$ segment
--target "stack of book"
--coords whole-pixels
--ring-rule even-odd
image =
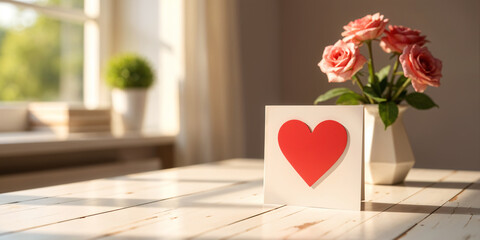
[[[35,131],[50,131],[59,134],[95,132],[111,132],[111,113],[110,109],[87,109],[83,106],[73,105],[66,103],[30,103],[29,108],[28,119],[30,130]]]

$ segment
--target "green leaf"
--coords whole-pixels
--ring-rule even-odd
[[[414,93],[409,94],[406,96],[406,100],[408,103],[408,104],[417,109],[424,110],[429,109],[434,107],[438,107],[438,105],[434,103],[432,99],[427,95],[423,93],[414,92]]]
[[[366,95],[367,95],[374,100],[378,102],[384,102],[387,100],[384,98],[382,98],[378,96],[376,92],[372,89],[372,87],[365,86],[363,90]]]
[[[374,82],[368,84],[367,86],[370,86],[375,92],[377,96],[381,96],[382,92],[381,91],[380,82],[377,76],[375,74],[374,78]]]
[[[321,102],[325,101],[343,94],[349,92],[353,92],[353,91],[347,88],[334,88],[321,95],[315,100],[314,104],[317,104]]]
[[[396,120],[398,116],[398,109],[397,105],[393,102],[381,102],[383,103],[379,103],[379,114],[385,126],[385,129],[387,129],[387,127],[393,124]]]
[[[408,78],[403,75],[397,80],[397,81],[395,85],[396,88],[400,88]]]
[[[388,83],[388,74],[390,71],[390,65],[388,65],[386,66],[376,73],[377,77],[379,79],[379,83],[378,88],[374,90],[376,91],[378,96],[382,96],[383,93],[387,87]]]
[[[407,90],[403,90],[399,95],[395,101],[395,103],[399,104],[399,103],[405,99],[407,92]]]
[[[357,105],[365,101],[365,99],[360,95],[354,92],[348,92],[343,94],[337,99],[336,104],[341,105]]]
[[[380,96],[382,95],[386,88],[388,84],[388,77],[386,77],[382,79],[379,84],[380,90]]]
[[[387,86],[388,82],[388,76],[390,69],[390,65],[387,65],[378,72],[375,75],[376,81],[374,81],[378,83],[378,85],[373,83],[372,82],[371,86],[375,91],[377,95],[377,96],[381,96],[385,90]]]
[[[388,75],[390,71],[390,65],[387,65],[378,72],[377,71],[376,75],[380,81],[382,81],[386,78],[388,78]]]

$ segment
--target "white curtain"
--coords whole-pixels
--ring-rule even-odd
[[[176,146],[177,152],[177,165],[185,165],[226,159],[243,156],[245,151],[242,94],[241,74],[239,54],[238,30],[236,1],[216,0],[185,0],[185,77],[180,84],[180,131]]]

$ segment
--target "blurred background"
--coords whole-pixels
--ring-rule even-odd
[[[353,20],[378,11],[390,20],[390,24],[402,25],[420,30],[430,41],[427,45],[433,55],[443,61],[443,77],[439,88],[428,87],[427,92],[440,107],[426,111],[410,109],[406,112],[404,120],[416,159],[416,167],[480,170],[480,20],[480,2],[476,0],[383,1],[379,0],[352,1],[236,0],[100,0],[0,0],[0,132],[0,159],[23,159],[24,163],[4,173],[13,174],[28,166],[35,171],[31,161],[38,158],[37,165],[46,159],[60,158],[54,147],[59,141],[40,152],[33,151],[24,156],[18,153],[33,145],[15,145],[13,142],[35,144],[36,140],[29,135],[25,117],[25,104],[32,102],[61,102],[86,106],[90,109],[109,108],[111,103],[109,90],[103,79],[105,64],[111,57],[124,52],[134,52],[146,58],[155,70],[155,82],[149,93],[143,132],[154,136],[148,146],[164,144],[166,135],[173,150],[171,167],[238,157],[263,158],[264,124],[264,105],[311,105],[318,95],[334,87],[354,87],[349,83],[329,84],[326,77],[317,67],[324,48],[341,38],[342,27]],[[373,49],[377,67],[390,63],[388,56],[376,45]],[[110,154],[75,147],[75,155],[89,152],[90,156],[127,157],[122,153]],[[132,147],[142,141],[140,136],[123,146]],[[135,149],[133,156],[143,156],[142,149]],[[66,159],[75,159],[64,150],[61,154]],[[61,138],[62,143],[72,138]]]
[[[245,99],[247,144],[247,156],[260,156],[262,151],[261,142],[263,126],[257,123],[263,120],[263,104],[309,104],[321,93],[333,87],[347,87],[355,89],[350,83],[336,84],[329,84],[325,75],[315,66],[321,59],[324,47],[332,44],[341,38],[342,27],[352,20],[378,12],[390,20],[390,24],[407,26],[422,31],[430,42],[426,45],[434,56],[443,61],[443,77],[439,88],[430,87],[426,91],[441,108],[424,111],[409,109],[405,114],[404,122],[417,161],[415,167],[434,168],[480,169],[480,15],[480,2],[475,0],[445,1],[382,1],[378,0],[358,1],[298,1],[284,0],[282,1],[239,1],[239,9],[241,20],[240,28],[242,45],[243,81],[245,85]],[[373,50],[377,67],[389,63],[388,56],[377,46]]]

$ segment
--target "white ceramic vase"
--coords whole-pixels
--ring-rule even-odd
[[[399,106],[399,112],[397,120],[390,126],[386,130],[378,112],[378,105],[366,105],[364,109],[364,140],[365,174],[365,182],[372,184],[395,184],[403,182],[409,171],[413,166],[415,162],[414,156],[405,129],[402,119],[403,114],[407,108],[406,106]]]
[[[142,130],[145,112],[147,92],[147,88],[141,88],[137,89],[112,89],[112,105],[114,112],[117,116],[119,124],[119,129],[120,133],[133,132],[137,132]]]

